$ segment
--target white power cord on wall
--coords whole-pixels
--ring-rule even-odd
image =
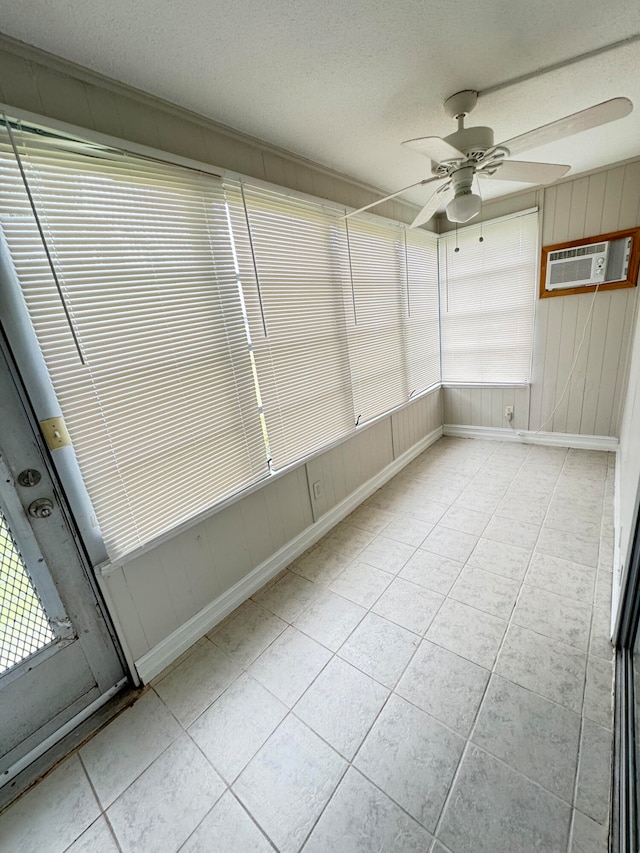
[[[534,436],[539,434],[552,420],[563,400],[569,387],[577,362],[579,356],[586,337],[587,330],[591,320],[596,297],[599,289],[600,282],[598,282],[595,289],[579,345],[574,357],[564,388],[555,406],[549,416],[533,434]]]

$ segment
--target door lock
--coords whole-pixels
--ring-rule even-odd
[[[18,482],[21,486],[30,487],[38,484],[41,479],[41,474],[38,470],[32,469],[24,469],[18,476]]]
[[[40,498],[31,503],[28,508],[29,515],[35,518],[47,518],[52,515],[54,507],[52,501],[47,498]]]

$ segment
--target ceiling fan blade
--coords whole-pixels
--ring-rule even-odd
[[[412,150],[425,156],[436,163],[448,162],[452,160],[466,160],[465,155],[440,137],[425,137],[408,140],[401,143],[402,145]]]
[[[447,194],[451,187],[451,182],[449,181],[437,189],[429,199],[411,224],[410,228],[416,228],[430,220]]]
[[[604,102],[545,125],[501,143],[498,147],[507,148],[511,156],[516,155],[520,153],[624,117],[632,111],[633,105],[629,98],[619,97]]]
[[[401,189],[391,194],[373,202],[359,209],[349,212],[342,217],[343,219],[347,219],[365,211],[386,201],[388,201],[400,195],[406,191],[415,187],[442,180],[442,176],[435,176],[435,177],[424,179]]]
[[[499,180],[521,182],[544,185],[552,183],[560,179],[572,168],[567,165],[508,160],[501,160],[494,173],[489,163],[486,171],[481,168],[477,170],[477,176]]]

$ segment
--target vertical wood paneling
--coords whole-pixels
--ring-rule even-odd
[[[116,567],[107,577],[99,578],[100,585],[104,592],[110,612],[117,617],[117,621],[123,634],[122,639],[134,660],[143,656],[151,647],[143,629],[139,614],[139,609],[134,600],[129,589],[122,567]]]
[[[570,185],[572,188],[571,201],[568,220],[567,235],[566,239],[570,240],[579,238],[585,236],[585,226],[588,194],[590,181],[590,177],[574,180]]]
[[[627,304],[624,314],[624,324],[621,345],[621,364],[626,365],[623,370],[620,365],[617,370],[614,397],[614,403],[611,418],[610,435],[618,435],[621,428],[622,415],[626,399],[632,389],[629,373],[632,348],[634,341],[634,332],[639,303],[637,289],[627,291]]]
[[[241,509],[239,502],[213,515],[202,524],[202,528],[209,544],[213,563],[213,569],[219,577],[221,589],[227,590],[248,573],[252,567],[248,546],[244,539],[244,527]]]
[[[562,336],[562,306],[560,305],[550,308],[547,320],[546,335],[546,343],[542,370],[541,423],[532,428],[540,428],[550,417],[556,403],[557,378],[560,347]],[[551,421],[544,426],[544,429],[550,429]],[[560,300],[553,299],[549,302],[560,302]]]
[[[569,225],[571,213],[571,206],[574,182],[567,182],[557,186],[557,190],[555,198],[555,203],[553,223],[553,229],[551,242],[552,244],[565,241],[569,239]],[[581,235],[575,235],[576,238]]]
[[[629,303],[629,291],[610,292],[609,313],[606,331],[606,341],[602,362],[602,367],[598,389],[594,426],[594,434],[601,435],[616,434],[611,432],[614,409],[616,405],[615,401],[618,373],[625,373],[625,356],[622,346],[624,338],[625,316]]]
[[[477,426],[499,428],[510,427],[504,416],[505,407],[509,405],[514,407],[514,416],[511,425],[514,429],[527,429],[529,421],[529,386],[451,386],[442,389],[444,404],[444,423],[468,426]]]
[[[537,300],[535,322],[531,398],[530,429],[538,429],[557,405],[557,411],[545,430],[570,433],[615,435],[619,419],[620,397],[624,390],[620,375],[625,375],[631,327],[622,311],[629,298],[623,291],[597,293],[582,349],[578,351],[591,306],[592,294]],[[543,245],[614,231],[640,224],[640,162],[634,162],[548,188],[544,195]],[[565,398],[559,401],[575,358],[575,367]],[[631,299],[635,306],[635,291]]]
[[[556,399],[558,399],[558,406],[551,427],[555,431],[566,431],[570,396],[568,392],[560,402],[560,395],[567,382],[574,352],[576,325],[578,310],[578,299],[569,301],[563,299],[560,306],[560,325],[562,332],[559,340],[558,359],[556,378]]]
[[[564,431],[575,434],[580,432],[585,390],[587,384],[588,368],[589,336],[594,324],[602,311],[602,305],[597,301],[593,305],[593,314],[585,334],[585,329],[593,301],[593,294],[580,294],[572,299],[562,299],[562,303],[575,302],[577,308],[576,322],[571,350],[566,356],[567,360],[562,366],[563,373],[569,369],[575,360],[574,372],[567,392],[568,400],[568,406],[566,423],[564,428],[559,424],[552,424],[553,431]],[[556,393],[560,394],[566,383],[566,377]],[[578,353],[583,334],[584,342]]]
[[[393,414],[391,418],[393,441],[393,454],[395,460],[436,428],[442,425],[440,417],[440,405],[439,401],[440,389],[436,389],[428,394],[419,398],[410,405]]]
[[[608,172],[604,171],[590,176],[589,181],[589,188],[585,213],[584,231],[584,235],[597,235],[604,232],[602,226],[602,217]]]
[[[150,649],[171,633],[178,625],[174,604],[162,580],[162,574],[157,554],[155,550],[143,555],[123,568],[128,587],[135,605],[141,624]]]
[[[625,167],[617,167],[606,171],[606,180],[605,193],[602,210],[601,227],[601,233],[607,233],[617,230],[619,219],[621,199],[624,185]]]
[[[633,227],[640,222],[640,161],[625,165],[624,174],[624,181],[621,195],[619,215],[617,226],[617,230]]]
[[[611,300],[611,293],[596,294],[593,315],[588,329],[587,354],[587,361],[585,387],[583,396],[580,429],[581,434],[594,434],[597,404],[602,374],[602,366],[605,353],[606,336]]]

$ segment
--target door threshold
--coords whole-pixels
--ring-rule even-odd
[[[123,678],[72,718],[26,755],[5,771],[0,778],[0,812],[36,783],[56,765],[82,744],[113,718],[122,709],[137,699],[141,693],[140,689],[126,688],[130,683],[127,678]]]

